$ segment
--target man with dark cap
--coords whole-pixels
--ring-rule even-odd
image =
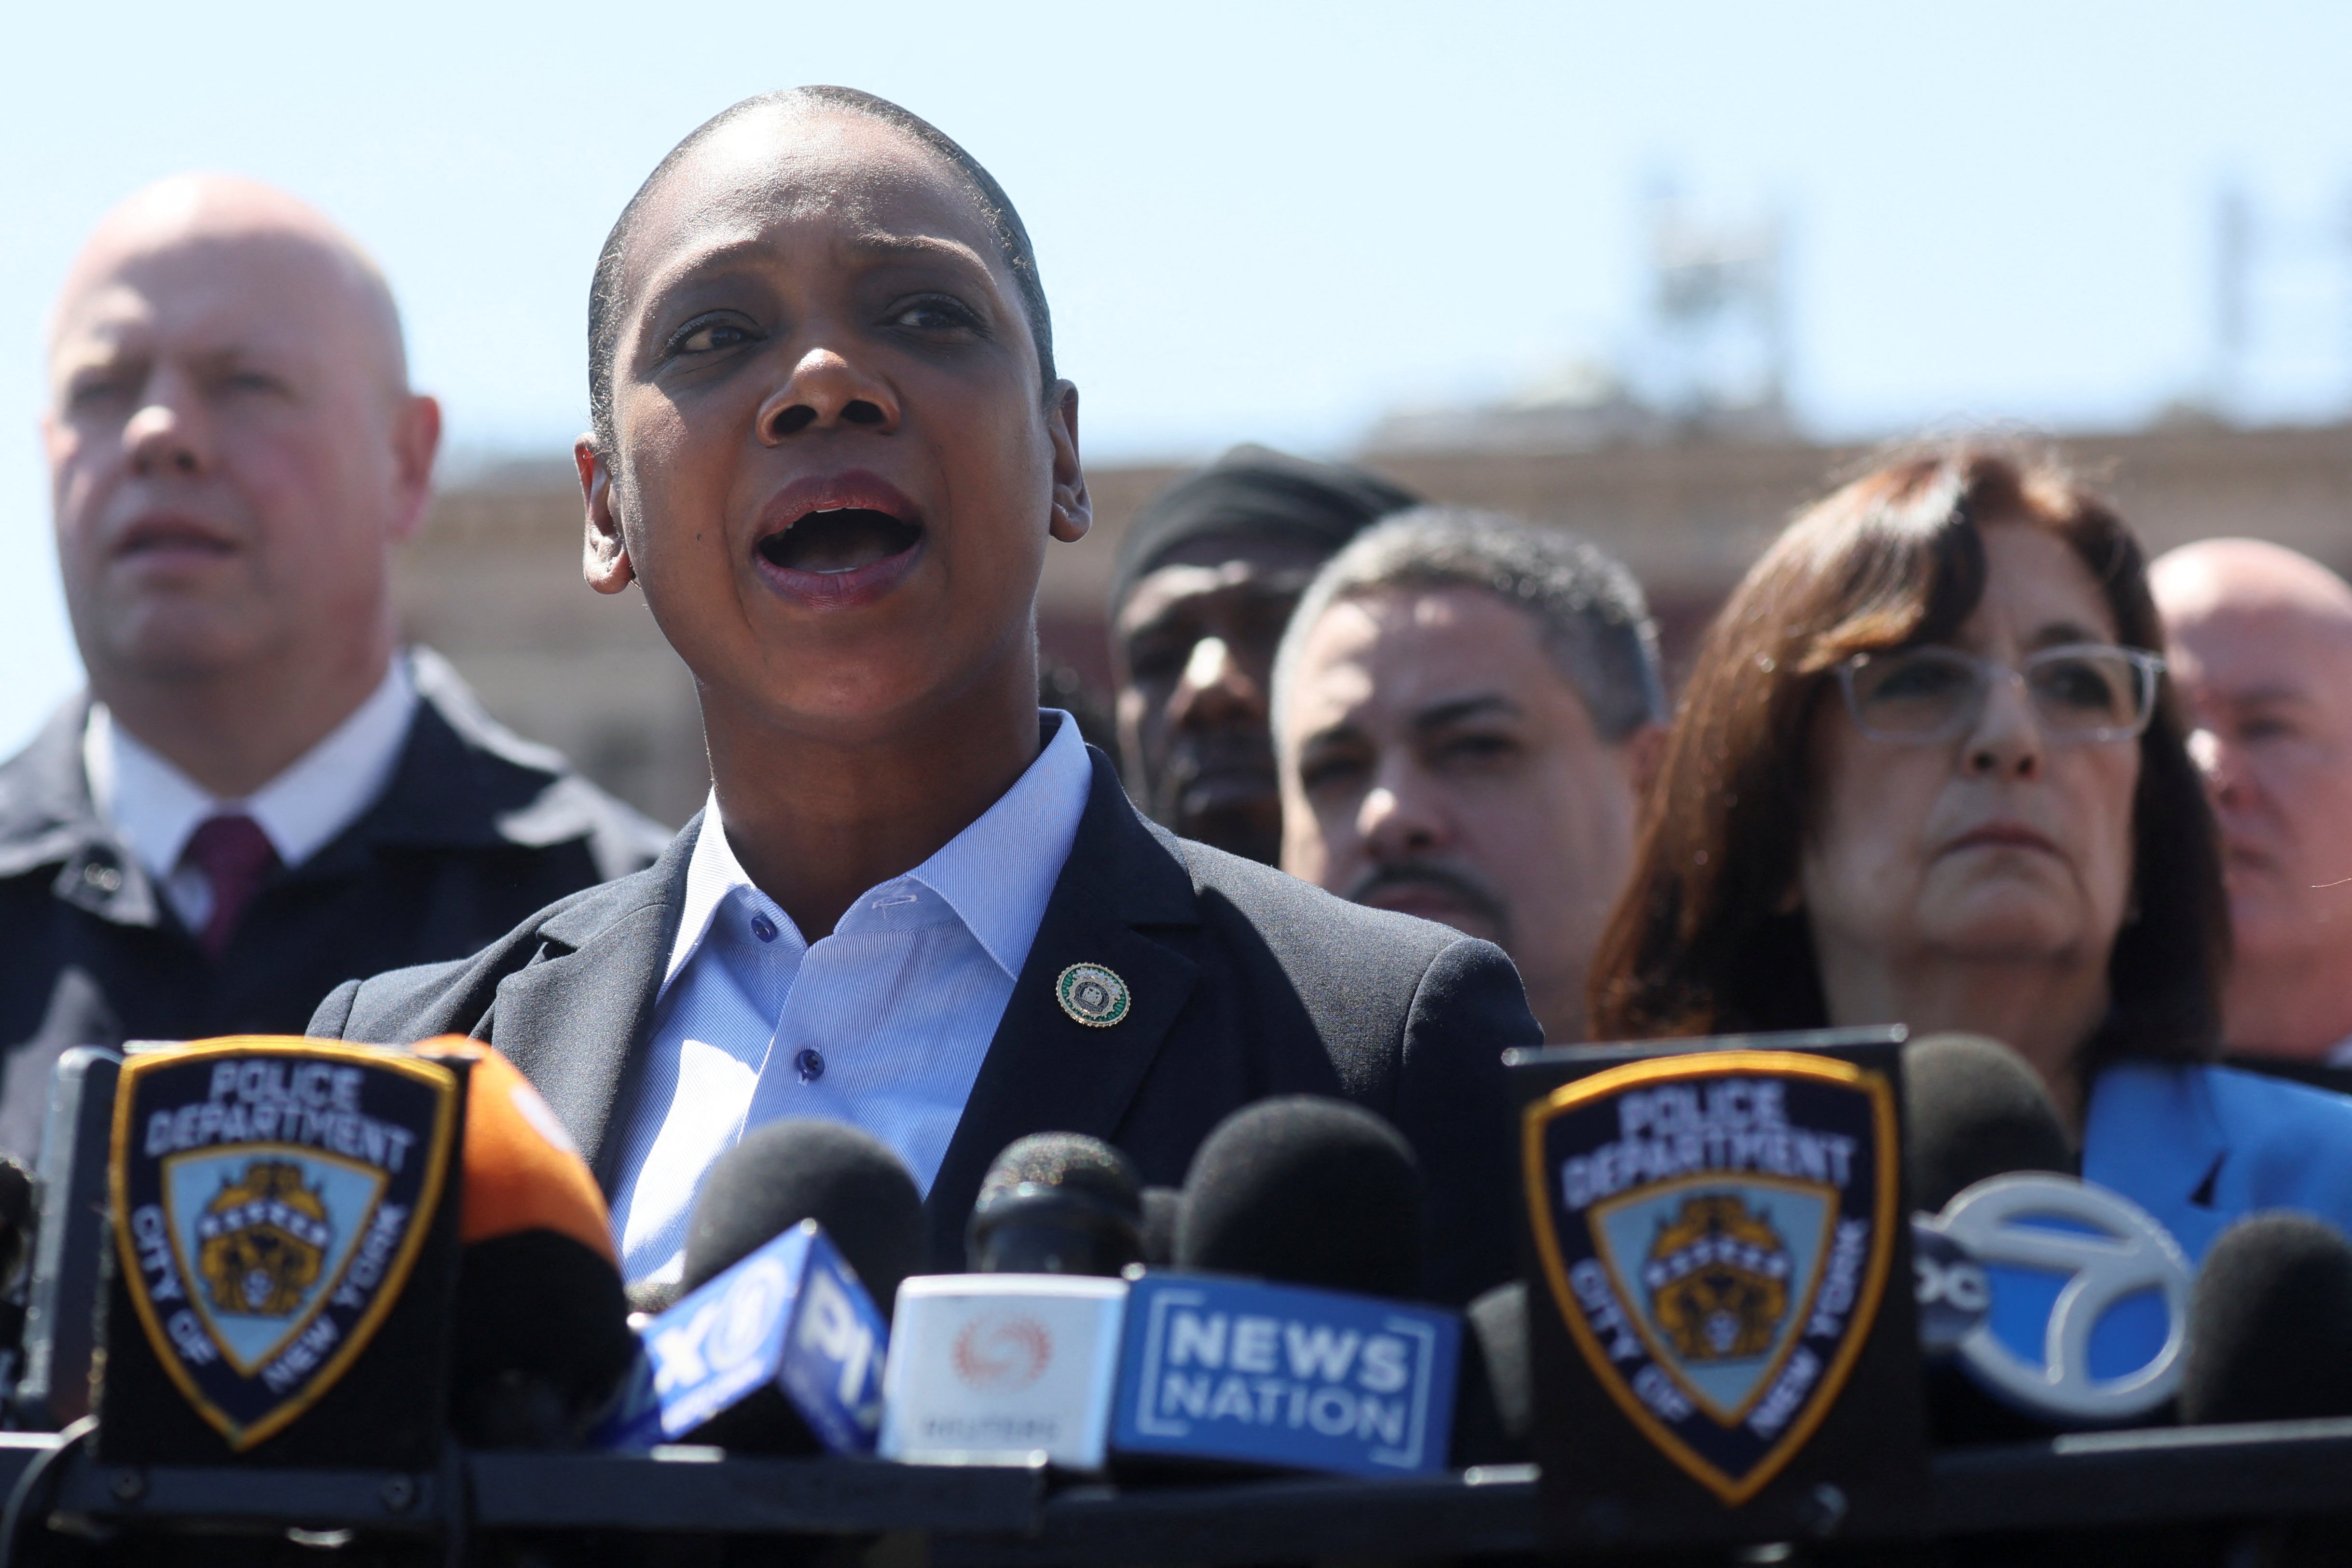
[[[1138,514],[1122,543],[1112,583],[1110,621],[1118,731],[1128,785],[1154,819],[1181,835],[1272,866],[1279,860],[1282,839],[1281,799],[1271,734],[1269,695],[1274,655],[1297,601],[1319,567],[1370,521],[1417,504],[1420,498],[1370,474],[1243,445],[1162,493]]]

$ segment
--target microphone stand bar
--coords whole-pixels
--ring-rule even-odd
[[[478,1531],[569,1531],[675,1535],[927,1537],[932,1568],[1095,1568],[1101,1564],[1217,1566],[1370,1557],[1392,1559],[1629,1551],[1624,1542],[1542,1540],[1535,1466],[1497,1466],[1435,1478],[1381,1481],[1297,1477],[1126,1487],[1084,1482],[1050,1489],[1045,1467],[897,1465],[872,1459],[727,1458],[713,1448],[669,1447],[647,1455],[457,1452],[439,1472],[100,1465],[83,1448],[61,1455],[49,1519],[69,1526],[276,1531],[288,1528],[445,1538],[455,1551]],[[2352,1540],[2352,1418],[2074,1435],[2040,1442],[1948,1449],[1931,1456],[1933,1504],[1905,1541],[2091,1531],[2089,1557],[2130,1561],[2131,1531],[2293,1519],[2343,1521]],[[0,1493],[60,1441],[53,1434],[0,1433]],[[1871,1539],[1849,1531],[1840,1543],[1866,1546]]]

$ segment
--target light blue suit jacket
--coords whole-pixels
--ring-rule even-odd
[[[2165,1225],[2194,1264],[2231,1222],[2256,1210],[2283,1208],[2308,1212],[2352,1236],[2352,1099],[2313,1087],[2217,1066],[2125,1062],[2103,1070],[2094,1083],[2085,1127],[2083,1175],[2135,1201]]]

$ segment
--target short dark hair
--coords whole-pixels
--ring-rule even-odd
[[[1814,1027],[1828,1021],[1806,914],[1785,909],[1812,806],[1808,750],[1814,711],[1834,685],[1834,668],[1851,654],[1948,640],[1976,610],[1988,580],[1982,527],[2017,521],[2049,531],[2068,545],[2098,584],[2124,644],[2154,650],[2165,646],[2140,544],[2116,512],[2045,455],[1965,440],[1926,447],[1885,462],[1801,513],[1737,588],[1709,629],[1671,733],[1627,889],[1603,938],[1588,983],[1597,1037],[1642,1037]],[[2230,952],[2230,931],[2216,826],[2187,745],[2179,701],[2168,677],[2144,736],[2132,822],[2135,917],[2119,932],[2108,964],[2113,1012],[2076,1058],[2085,1076],[2118,1056],[2199,1060],[2219,1048],[2219,991]]]
[[[609,450],[614,440],[613,408],[614,369],[624,305],[625,253],[642,207],[671,170],[716,132],[739,119],[767,110],[805,105],[864,115],[905,133],[946,161],[968,184],[992,230],[1003,259],[1018,289],[1040,365],[1042,388],[1050,389],[1055,381],[1050,315],[1032,243],[1009,197],[984,167],[944,132],[898,105],[862,90],[838,86],[811,85],[758,95],[736,103],[698,127],[667,154],[633,195],[608,235],[595,266],[588,308],[588,371],[592,427],[600,447]]]
[[[1283,638],[1274,678],[1276,735],[1280,737],[1305,642],[1326,610],[1340,600],[1391,588],[1471,587],[1490,592],[1531,616],[1557,668],[1580,696],[1601,739],[1618,744],[1645,724],[1664,721],[1666,706],[1654,626],[1639,584],[1623,563],[1563,531],[1538,528],[1504,514],[1453,506],[1427,505],[1395,514],[1368,528],[1323,567],[1306,591]]]

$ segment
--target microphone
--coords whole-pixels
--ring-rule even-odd
[[[1143,1211],[1136,1171],[1128,1157],[1102,1141],[1080,1134],[1047,1132],[1019,1139],[1002,1152],[983,1179],[967,1229],[967,1263],[972,1273],[1032,1273],[1116,1277],[1128,1265],[1143,1259]]]
[[[1533,1458],[1534,1382],[1528,1323],[1528,1288],[1525,1280],[1514,1280],[1493,1288],[1472,1301],[1464,1314],[1470,1331],[1465,1340],[1457,1396],[1451,1463],[1456,1468],[1523,1462]]]
[[[1172,1263],[1175,1228],[1182,1200],[1181,1189],[1151,1184],[1143,1188],[1139,1195],[1143,1220],[1139,1235],[1143,1262],[1148,1266],[1164,1267]]]
[[[22,1372],[16,1391],[15,1409],[18,1421],[35,1429],[57,1430],[90,1413],[94,1372],[101,1363],[97,1319],[102,1252],[107,1248],[108,1160],[120,1053],[100,1047],[76,1047],[64,1051],[52,1069],[38,1163],[39,1216],[34,1242],[24,1331]]]
[[[0,1294],[14,1290],[30,1252],[32,1237],[37,1222],[37,1209],[32,1175],[20,1162],[10,1156],[0,1155]]]
[[[879,1378],[890,1331],[889,1305],[926,1249],[927,1227],[920,1194],[902,1163],[873,1136],[847,1123],[790,1118],[752,1131],[715,1163],[689,1218],[680,1298],[642,1328],[646,1379],[600,1440],[615,1447],[690,1440],[743,1451],[793,1454],[870,1452],[879,1420]]]
[[[1097,1139],[1070,1132],[1046,1132],[1022,1138],[1002,1151],[984,1178],[966,1230],[969,1274],[917,1279],[905,1287],[885,1375],[884,1420],[878,1446],[883,1457],[910,1462],[1003,1461],[1040,1449],[1062,1468],[1094,1472],[1103,1468],[1110,1396],[1127,1286],[1118,1275],[1143,1258],[1143,1208],[1135,1168],[1126,1155]]]
[[[1906,1121],[1906,1175],[1916,1207],[1913,1222],[1915,1288],[1924,1352],[1946,1363],[1940,1375],[1931,1361],[1929,1398],[1936,1436],[1946,1443],[1992,1440],[2143,1419],[2163,1406],[2178,1385],[2186,1333],[2189,1268],[2177,1244],[2154,1218],[2122,1196],[2075,1177],[2075,1153],[2038,1074],[2010,1048],[1982,1036],[1926,1036],[1902,1051]]]
[[[751,1131],[715,1163],[692,1211],[684,1252],[682,1287],[688,1294],[804,1219],[818,1221],[887,1317],[900,1281],[917,1270],[925,1255],[928,1226],[920,1193],[901,1161],[876,1138],[853,1125],[818,1119],[793,1117]]]
[[[1111,1447],[1122,1458],[1388,1477],[1433,1472],[1446,1465],[1462,1361],[1462,1320],[1454,1312],[1420,1304],[1424,1259],[1421,1171],[1409,1142],[1380,1116],[1347,1101],[1304,1096],[1265,1100],[1234,1112],[1201,1144],[1189,1173],[1175,1234],[1176,1271],[1142,1271],[1129,1292]]]
[[[471,1062],[461,1155],[463,1181],[458,1228],[460,1248],[452,1348],[451,1424],[459,1439],[478,1448],[570,1448],[579,1447],[611,1405],[638,1355],[603,1194],[561,1121],[526,1078],[501,1053],[471,1039],[442,1038],[423,1048]]]
[[[1982,1036],[1948,1033],[1921,1037],[1902,1048],[1905,1126],[1904,1165],[1913,1209],[1938,1212],[1960,1191],[1990,1177],[2019,1171],[2042,1171],[2074,1176],[2078,1171],[2077,1158],[2046,1089],[2031,1066],[2007,1046]]]
[[[37,1215],[37,1206],[32,1179],[26,1167],[12,1157],[0,1154],[0,1394],[13,1401],[23,1363],[26,1306],[24,1293],[19,1290]]]
[[[2327,1223],[2298,1213],[2273,1212],[2253,1214],[2226,1228],[2209,1249],[2191,1296],[2187,1363],[2179,1391],[2179,1418],[2192,1425],[2352,1415],[2352,1244]]]
[[[1296,1095],[1256,1102],[1230,1114],[1199,1147],[1189,1171],[1173,1244],[1175,1267],[1402,1300],[1421,1297],[1424,1281],[1423,1184],[1417,1158],[1408,1140],[1384,1119],[1349,1101]]]
[[[482,1043],[453,1036],[395,1048],[284,1036],[131,1046],[115,1077],[106,1163],[115,1266],[106,1285],[97,1452],[106,1461],[413,1468],[433,1463],[449,1432],[478,1447],[575,1447],[614,1395],[635,1356],[603,1196],[558,1120],[512,1063]],[[83,1063],[76,1123],[91,1121],[103,1083],[97,1058]]]

